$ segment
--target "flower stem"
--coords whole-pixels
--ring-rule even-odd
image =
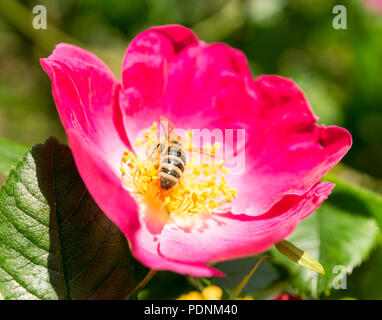
[[[146,285],[152,278],[155,275],[156,271],[151,269],[137,286],[129,293],[125,299],[126,300],[128,300],[137,295]]]
[[[204,286],[200,280],[199,279],[192,276],[188,276],[187,279],[190,284],[198,290],[201,291],[203,290]]]
[[[236,288],[233,289],[230,294],[228,298],[228,300],[233,300],[237,298],[243,289],[250,279],[253,274],[259,266],[263,260],[269,258],[273,258],[272,256],[266,255],[261,257],[252,269],[243,279]]]

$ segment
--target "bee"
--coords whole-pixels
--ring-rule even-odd
[[[160,160],[158,176],[160,185],[163,190],[169,190],[178,183],[184,172],[187,161],[185,152],[181,142],[175,140],[169,139],[165,146],[162,142],[161,146],[162,150],[160,157]]]
[[[186,151],[191,152],[196,152],[210,156],[215,157],[211,152],[202,148],[191,148],[190,146],[186,146],[182,138],[173,134],[175,127],[171,122],[160,115],[159,120],[160,124],[163,129],[166,137],[160,141],[155,148],[159,156],[158,178],[161,189],[165,191],[169,190],[175,186],[181,179],[186,168],[187,160]]]
[[[160,124],[164,131],[165,136],[157,145],[154,151],[156,151],[159,156],[159,160],[158,177],[161,189],[165,191],[169,190],[177,184],[183,175],[187,162],[186,152],[181,138],[173,134],[175,127],[170,121],[163,117],[159,117]]]

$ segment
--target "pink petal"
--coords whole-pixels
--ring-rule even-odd
[[[152,125],[153,121],[157,121],[159,115],[165,116],[179,128],[227,128],[237,127],[237,122],[246,122],[242,115],[246,112],[251,112],[253,96],[254,94],[249,87],[251,83],[250,73],[243,53],[224,44],[207,45],[196,38],[192,31],[180,26],[168,26],[146,30],[134,39],[127,50],[123,65],[123,84],[120,96],[120,103],[126,129],[130,140],[135,140],[139,131]],[[242,109],[234,108],[228,102],[240,104]]]
[[[120,86],[118,81],[105,64],[94,55],[78,47],[66,44],[59,44],[49,57],[41,60],[42,67],[48,74],[52,81],[52,92],[63,125],[66,131],[72,130],[84,139],[94,148],[98,150],[98,156],[104,158],[117,174],[119,169],[121,156],[123,152],[129,144],[123,126],[116,120],[120,117],[117,101]]]
[[[252,80],[245,57],[242,53],[223,44],[207,45],[196,38],[192,31],[180,26],[166,26],[151,29],[139,35],[128,48],[123,65],[122,88],[107,67],[95,56],[77,47],[60,44],[49,58],[41,60],[41,64],[52,80],[52,90],[61,119],[66,131],[78,169],[88,189],[98,204],[129,238],[133,254],[148,267],[202,276],[222,275],[218,271],[205,265],[206,261],[227,259],[260,252],[286,237],[301,219],[312,212],[330,193],[332,185],[324,182],[317,184],[320,178],[346,154],[351,144],[351,136],[345,129],[334,127],[323,128],[315,125],[316,120],[303,94],[292,81],[276,76],[267,76]],[[161,235],[154,224],[147,223],[132,197],[121,185],[119,167],[122,153],[137,136],[139,131],[150,126],[161,115],[167,117],[178,127],[185,129],[245,128],[246,132],[245,149],[245,164],[240,167],[242,173],[228,177],[230,185],[238,189],[238,200],[233,203],[230,214],[214,214],[203,219],[196,215],[197,228],[189,229],[171,224],[166,226]],[[237,153],[242,156],[243,148]]]
[[[351,147],[352,141],[350,133],[345,129],[333,126],[327,127],[315,125],[316,120],[302,91],[290,80],[276,76],[263,76],[256,79],[254,83],[259,100],[257,108],[257,115],[253,120],[253,130],[247,130],[245,135],[249,135],[245,150],[245,172],[241,175],[233,175],[228,177],[229,184],[239,190],[238,199],[232,206],[232,213],[239,214],[256,215],[267,211],[286,194],[304,195],[318,181],[323,177],[326,172],[339,162]]]
[[[286,238],[294,229],[299,222],[319,207],[322,202],[327,198],[334,186],[333,184],[326,182],[320,182],[304,196],[298,196],[294,195],[286,196],[266,213],[256,217],[250,217],[245,215],[217,214],[208,215],[203,220],[199,215],[199,226],[195,228],[181,228],[173,224],[166,225],[160,239],[160,251],[164,257],[181,259],[186,262],[205,261],[217,261],[236,258],[255,254],[266,250],[274,244]]]
[[[124,82],[120,97],[120,103],[126,129],[131,141],[135,139],[139,131],[150,126],[161,115],[166,117],[178,127],[185,129],[221,129],[224,134],[226,129],[245,129],[246,144],[244,150],[225,140],[229,148],[238,149],[236,160],[246,159],[231,171],[230,185],[238,189],[238,200],[233,203],[231,210],[233,214],[259,215],[267,211],[286,194],[304,195],[331,168],[341,160],[351,146],[351,136],[345,129],[334,127],[320,127],[315,124],[317,120],[301,90],[290,80],[276,76],[262,76],[252,81],[245,57],[241,52],[223,44],[208,45],[196,39],[191,31],[182,27],[170,26],[178,30],[178,38],[193,39],[176,45],[169,32],[164,35],[156,29],[150,29],[137,37],[130,46],[125,56],[123,74]],[[228,162],[235,160],[232,151],[227,157]],[[162,27],[162,31],[169,27]]]
[[[129,239],[133,254],[146,266],[159,270],[163,269],[200,276],[222,275],[222,273],[202,263],[188,263],[173,261],[162,257],[158,252],[158,242],[153,239],[153,235],[147,231],[145,223],[141,223],[136,202],[122,186],[119,169],[122,154],[129,144],[120,122],[116,121],[119,115],[118,111],[117,96],[119,89],[118,82],[103,62],[87,51],[71,45],[60,44],[49,58],[41,59],[41,64],[52,80],[52,88],[54,99],[67,135],[78,170],[89,191],[99,206]]]
[[[218,270],[209,266],[197,259],[191,262],[184,262],[180,256],[171,258],[166,257],[161,254],[159,248],[159,240],[160,236],[154,234],[148,230],[147,225],[141,221],[140,227],[130,240],[132,251],[135,258],[148,267],[157,270],[169,270],[183,274],[190,274],[194,276],[202,277],[223,276],[224,274]]]
[[[105,162],[98,156],[96,151],[90,148],[88,144],[72,130],[68,130],[67,133],[76,164],[82,177],[86,184],[89,191],[100,207],[108,216],[121,230],[126,235],[129,240],[132,252],[135,258],[148,267],[157,270],[171,270],[180,273],[209,277],[214,276],[223,276],[221,272],[200,262],[192,263],[179,262],[161,256],[158,249],[159,244],[156,236],[150,233],[140,219],[136,202],[122,186],[120,178],[114,174]]]
[[[121,230],[130,240],[140,227],[138,215],[138,208],[136,202],[124,188],[123,188],[120,177],[116,175],[102,157],[100,157],[96,149],[92,148],[75,130],[70,129],[66,132],[69,141],[75,162],[79,172],[88,190],[98,205],[107,215]]]
[[[133,198],[122,187],[119,170],[121,157],[126,146],[119,132],[121,128],[116,125],[113,120],[117,107],[116,99],[119,88],[117,80],[104,63],[92,54],[80,48],[65,44],[59,44],[50,57],[41,60],[42,67],[48,74],[51,79],[53,96],[62,122],[65,129],[77,168],[87,188],[92,195],[96,202],[121,229],[128,237],[132,235],[138,227],[137,207]]]

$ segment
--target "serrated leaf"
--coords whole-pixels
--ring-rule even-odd
[[[353,273],[346,278],[345,286],[339,290],[332,290],[331,295],[327,298],[332,299],[338,299],[348,297],[352,297],[358,299],[365,299],[382,300],[382,243],[381,239],[380,239],[378,247],[372,253],[366,262],[362,264],[359,268],[355,269]],[[378,237],[382,238],[381,233]]]
[[[14,142],[9,141],[3,138],[0,138],[0,173],[7,175],[11,169],[11,167],[16,165],[17,164],[19,160],[21,160],[23,156],[27,150],[27,147],[21,144]]]
[[[15,169],[11,171],[7,180],[0,192],[0,294],[6,299],[117,299],[124,298],[132,288],[133,284],[131,265],[131,257],[125,237],[98,207],[86,189],[77,171],[69,147],[60,144],[55,138],[50,138],[45,145],[37,145],[20,161]]]
[[[300,248],[308,252],[316,259],[320,262],[326,271],[325,277],[314,272],[300,267],[279,253],[276,249],[272,249],[272,253],[275,257],[274,262],[286,268],[290,274],[290,282],[300,295],[316,297],[333,286],[333,280],[339,275],[336,268],[345,268],[347,273],[351,273],[354,267],[358,266],[369,254],[375,243],[378,229],[374,219],[364,217],[350,214],[331,204],[327,201],[313,214],[309,217],[301,222],[288,240]]]

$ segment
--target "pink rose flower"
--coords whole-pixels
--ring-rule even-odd
[[[99,206],[123,232],[129,241],[133,255],[146,266],[159,270],[171,270],[179,273],[210,277],[223,274],[205,263],[252,255],[264,251],[290,234],[299,222],[313,212],[328,197],[334,185],[320,180],[326,172],[341,160],[351,146],[351,135],[345,129],[333,126],[326,127],[316,125],[317,120],[301,90],[291,80],[276,76],[263,76],[252,79],[244,53],[221,43],[207,44],[199,40],[192,31],[182,26],[169,25],[152,28],[139,34],[129,45],[123,62],[121,83],[112,73],[105,64],[94,55],[80,48],[66,44],[59,44],[50,57],[41,60],[42,66],[51,79],[54,99],[79,172],[89,191]],[[155,144],[156,124],[159,116],[167,117],[179,129],[245,129],[245,144],[236,148],[236,156],[244,156],[245,163],[236,174],[229,174],[221,161],[218,165],[204,163],[194,164],[188,161],[181,182],[166,192],[158,184],[158,163],[145,161],[138,146],[142,144],[138,133],[148,128],[143,142]]]

